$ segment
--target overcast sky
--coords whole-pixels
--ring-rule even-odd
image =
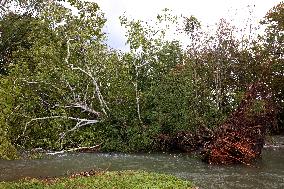
[[[120,25],[119,18],[125,11],[128,18],[147,20],[154,19],[161,10],[165,8],[168,8],[172,10],[174,14],[178,15],[189,16],[193,15],[199,19],[203,26],[213,25],[222,18],[232,20],[234,25],[241,28],[249,17],[255,23],[259,22],[260,19],[264,17],[268,10],[282,1],[280,0],[95,0],[99,5],[104,13],[108,21],[107,21],[105,30],[108,35],[108,44],[113,48],[125,50],[125,44],[126,40],[124,36],[125,32]],[[253,12],[253,17],[248,13],[252,10]]]

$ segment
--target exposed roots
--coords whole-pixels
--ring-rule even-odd
[[[271,96],[264,84],[257,83],[250,86],[244,98],[237,109],[233,112],[223,124],[215,131],[213,140],[209,143],[205,145],[203,153],[203,160],[211,164],[236,164],[240,163],[248,165],[261,155],[261,151],[263,147],[266,133],[272,127],[276,125],[277,115],[276,109],[271,100]]]
[[[162,134],[155,139],[159,149],[166,151],[173,151],[175,150],[184,152],[201,151],[202,160],[210,164],[244,164],[249,165],[256,159],[260,157],[262,149],[264,145],[265,137],[268,131],[277,125],[277,114],[276,107],[271,99],[271,94],[265,85],[261,83],[255,83],[249,87],[243,99],[237,109],[227,118],[225,122],[214,131],[212,131],[206,128],[202,127],[195,132],[180,132],[173,136]]]

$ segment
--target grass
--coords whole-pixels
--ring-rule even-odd
[[[188,181],[183,180],[175,177],[171,175],[160,174],[156,173],[149,173],[141,171],[121,171],[117,172],[108,172],[100,173],[94,176],[86,177],[81,176],[73,178],[64,178],[49,180],[39,180],[37,179],[23,180],[16,182],[0,182],[0,189],[64,189],[94,189],[92,188],[101,189],[160,189],[158,188],[165,189],[177,188],[182,189],[193,189],[193,185]]]

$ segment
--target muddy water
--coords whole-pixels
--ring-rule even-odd
[[[38,160],[20,160],[8,161],[0,160],[0,181],[15,180],[26,177],[36,177],[61,176],[75,172],[93,169],[124,170],[142,170],[173,174],[181,178],[188,179],[192,181],[201,188],[212,188],[216,189],[221,188],[238,189],[242,188],[277,189],[284,188],[284,148],[280,146],[283,143],[277,143],[272,146],[263,150],[262,158],[252,167],[244,166],[212,166],[204,163],[193,157],[183,154],[134,154],[104,153],[79,153],[54,155],[50,155]]]

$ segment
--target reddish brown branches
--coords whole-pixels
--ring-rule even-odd
[[[231,164],[240,163],[249,164],[261,155],[261,150],[264,144],[264,139],[268,128],[274,126],[276,123],[276,109],[271,100],[271,95],[266,86],[262,83],[256,83],[250,86],[245,96],[238,107],[228,118],[215,132],[213,140],[209,144],[205,145],[205,149],[203,153],[203,159],[210,164]]]

